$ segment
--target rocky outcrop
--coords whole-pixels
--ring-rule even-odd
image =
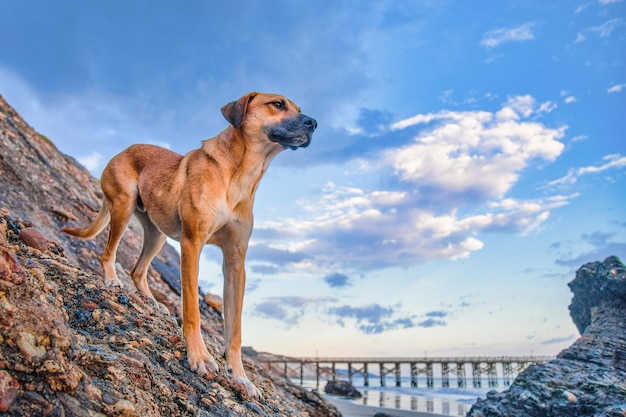
[[[485,400],[479,400],[468,413],[468,417],[581,417],[585,416],[606,417],[626,417],[626,268],[617,257],[609,257],[603,262],[588,263],[577,270],[575,278],[569,285],[574,295],[570,308],[571,315],[582,334],[581,338],[558,355],[556,359],[546,364],[532,366],[520,374],[509,389],[503,393],[489,392]]]
[[[324,392],[328,394],[335,395],[352,398],[361,398],[362,394],[353,386],[351,382],[342,380],[329,380],[324,388]]]
[[[340,416],[337,410],[314,392],[307,391],[274,374],[266,374],[263,365],[249,355],[244,355],[244,364],[249,377],[264,394],[261,400],[247,399],[233,380],[223,373],[204,379],[189,370],[180,326],[180,284],[178,276],[178,253],[168,245],[155,259],[149,273],[149,284],[158,301],[168,307],[170,316],[134,290],[134,284],[125,272],[131,268],[141,242],[140,226],[132,222],[118,250],[118,272],[125,288],[112,288],[103,286],[98,258],[106,233],[91,242],[70,238],[58,232],[68,221],[86,225],[98,210],[101,197],[98,182],[72,159],[59,152],[49,140],[37,134],[0,96],[0,416]],[[223,369],[223,326],[220,301],[200,293],[202,324],[208,348]]]

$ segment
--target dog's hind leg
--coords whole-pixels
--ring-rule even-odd
[[[110,212],[110,229],[107,243],[101,258],[101,262],[104,273],[105,284],[109,286],[122,286],[121,282],[118,278],[115,270],[116,256],[117,249],[122,236],[129,222],[134,210],[137,191],[135,195],[129,194],[119,190],[114,199],[107,198]]]
[[[147,281],[147,274],[150,263],[154,257],[162,248],[165,242],[166,237],[151,220],[145,211],[138,210],[134,213],[142,225],[143,231],[143,242],[140,255],[136,263],[131,272],[131,276],[138,291],[147,296],[154,299],[153,295],[150,290]]]

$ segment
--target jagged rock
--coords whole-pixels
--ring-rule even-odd
[[[568,284],[574,295],[572,302],[569,307],[570,314],[580,333],[583,334],[585,330],[591,323],[594,309],[604,303],[614,303],[626,299],[626,279],[624,279],[624,266],[617,257],[609,257],[602,263],[599,262],[589,263],[583,266],[577,271],[575,279]]]
[[[283,416],[340,417],[340,412],[317,394],[302,388],[275,374],[266,374],[249,347],[243,362],[248,376],[263,393],[261,401],[244,398],[236,382],[225,373],[223,323],[220,312],[206,303],[200,292],[202,326],[207,346],[220,365],[222,372],[207,380],[189,370],[181,329],[174,318],[180,316],[179,256],[168,244],[153,261],[148,280],[155,298],[169,309],[171,316],[162,311],[155,303],[137,292],[127,273],[119,274],[125,288],[104,286],[98,259],[106,240],[105,232],[92,241],[73,239],[59,232],[69,221],[87,225],[96,214],[101,197],[97,180],[71,158],[59,152],[48,139],[37,134],[0,96],[0,416],[113,416]],[[141,226],[132,221],[118,250],[119,267],[126,272],[131,269],[141,246]]]
[[[478,400],[467,415],[471,417],[581,417],[585,416],[604,417],[626,417],[626,269],[618,257],[609,257],[605,261],[585,264],[576,273],[576,277],[569,285],[574,294],[570,310],[572,318],[583,335],[570,347],[562,351],[555,360],[545,364],[531,366],[519,375],[509,389],[503,393],[489,392],[485,400]]]
[[[336,395],[353,398],[359,398],[363,396],[349,381],[337,380],[329,380],[325,386],[324,391],[329,394]]]

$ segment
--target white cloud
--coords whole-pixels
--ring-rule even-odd
[[[299,261],[289,264],[289,268],[318,273],[331,270],[358,270],[411,265],[434,259],[456,259],[466,257],[485,247],[480,235],[487,233],[528,233],[536,229],[549,218],[551,211],[569,203],[574,196],[553,196],[541,198],[517,199],[507,195],[524,170],[535,160],[552,161],[562,153],[564,146],[559,140],[567,127],[553,129],[534,120],[555,106],[552,102],[538,103],[531,95],[510,97],[496,112],[481,111],[457,112],[445,110],[437,113],[420,114],[393,124],[390,128],[395,134],[412,126],[422,129],[410,145],[384,151],[371,157],[379,162],[369,166],[383,173],[392,169],[392,177],[381,182],[395,184],[392,189],[372,189],[328,183],[316,197],[299,202],[304,212],[299,218],[284,218],[270,222],[259,222],[251,247],[273,247],[277,257],[286,250]],[[266,258],[264,262],[275,262]]]
[[[287,219],[277,222],[258,224],[259,229],[290,230],[290,240],[301,239],[297,250],[309,257],[304,261],[290,267],[311,271],[330,270],[334,268],[351,269],[373,269],[394,266],[406,266],[437,258],[450,259],[463,258],[485,247],[478,235],[493,232],[512,232],[525,234],[539,227],[549,216],[551,210],[567,204],[571,197],[557,196],[534,200],[500,199],[479,207],[475,213],[461,215],[455,205],[437,208],[421,207],[419,200],[411,199],[404,195],[396,200],[397,205],[382,207],[377,196],[379,192],[327,184],[319,200],[300,202],[309,214],[303,219]],[[254,244],[278,244],[274,237],[266,240],[255,238]],[[294,245],[285,241],[282,248],[286,250]]]
[[[552,102],[553,101],[546,101],[548,102],[541,103],[538,109],[537,108],[537,113],[549,113],[556,109],[557,108],[557,104]]]
[[[612,154],[604,157],[603,160],[606,162],[598,166],[591,166],[576,168],[570,168],[568,172],[565,176],[547,183],[549,187],[553,187],[567,185],[571,185],[577,182],[579,178],[584,175],[597,173],[609,170],[610,169],[618,169],[626,167],[626,157],[618,154]]]
[[[522,116],[527,118],[532,114],[535,109],[535,100],[532,96],[528,95],[522,96],[515,96],[508,99],[506,104],[504,108],[508,108],[512,109],[518,113]]]
[[[99,171],[101,167],[103,159],[103,155],[97,152],[92,152],[91,154],[84,156],[78,158],[78,161],[88,170],[93,173],[95,173]]]
[[[533,40],[535,37],[533,32],[534,22],[528,22],[519,26],[510,28],[500,28],[491,30],[485,33],[481,41],[481,45],[489,49],[499,46],[503,43],[517,41],[524,41]]]
[[[491,101],[497,98],[497,95],[489,92],[485,93],[481,93],[477,91],[473,90],[468,93],[466,93],[464,97],[459,99],[455,97],[457,95],[453,89],[448,89],[441,92],[438,98],[444,103],[448,105],[457,106],[474,105],[482,101]]]
[[[573,103],[578,102],[578,99],[576,97],[572,96],[569,96],[565,98],[564,101],[566,104],[570,104]]]
[[[399,178],[417,185],[433,187],[445,193],[472,193],[489,198],[500,198],[517,182],[520,172],[534,159],[553,160],[561,154],[564,145],[557,140],[563,137],[566,127],[553,129],[536,122],[524,120],[541,111],[545,112],[551,105],[537,105],[533,96],[514,96],[495,114],[488,112],[455,112],[443,111],[436,114],[418,115],[394,124],[391,129],[400,129],[428,121],[439,121],[439,126],[421,132],[410,145],[385,152],[386,158],[394,168]]]
[[[587,34],[596,34],[599,38],[609,37],[614,31],[617,27],[624,25],[624,19],[620,18],[614,18],[609,20],[598,26],[591,27],[587,28],[582,31],[578,33],[574,43],[580,43],[587,40]]]
[[[626,83],[620,83],[622,84],[617,84],[610,87],[607,91],[607,93],[616,93],[620,92],[626,87]]]
[[[624,23],[623,19],[619,18],[615,18],[605,22],[601,25],[596,27],[592,27],[591,30],[596,33],[601,37],[606,37],[610,36],[615,29],[616,28]]]

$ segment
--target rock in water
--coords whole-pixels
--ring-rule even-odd
[[[359,398],[363,396],[349,381],[333,380],[329,380],[324,389],[325,392],[329,394],[343,396],[353,398]]]
[[[527,417],[581,417],[585,416],[610,417],[626,416],[626,268],[618,258],[613,256],[604,261],[585,264],[576,273],[575,279],[569,284],[574,296],[569,308],[572,319],[583,335],[573,345],[559,354],[555,360],[545,364],[531,366],[519,375],[509,389],[503,393],[489,392],[485,400],[478,400],[466,416],[471,417],[502,417],[506,416]]]

